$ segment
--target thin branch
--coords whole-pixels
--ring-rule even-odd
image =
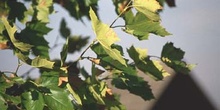
[[[14,73],[16,77],[17,75],[17,73],[19,69],[23,64],[23,62],[22,64],[18,58],[18,64]]]
[[[125,27],[125,25],[118,25],[116,26],[111,26],[111,28],[116,28],[121,27]]]
[[[83,56],[88,49],[94,45],[94,43],[98,40],[94,39],[96,40],[92,40],[94,41],[84,50],[80,56],[77,61],[81,60],[87,57],[83,57]]]
[[[129,2],[123,10],[112,23],[111,22],[110,28],[113,28],[113,24],[121,17],[128,8],[130,8],[130,6],[129,6],[132,2],[132,0],[129,1]]]

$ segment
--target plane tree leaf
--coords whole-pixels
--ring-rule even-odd
[[[39,57],[39,56],[33,59],[29,58],[28,55],[25,54],[20,52],[15,52],[15,55],[22,61],[29,65],[33,66],[34,67],[45,68],[49,69],[53,69],[54,67],[55,62],[50,61],[47,59]]]
[[[184,73],[186,74],[190,72],[192,68],[194,68],[195,65],[193,64],[188,64],[184,61],[183,60],[185,52],[183,51],[179,48],[174,47],[173,43],[171,42],[167,43],[166,43],[163,48],[162,51],[161,56],[161,60],[170,67],[174,69],[177,73]]]
[[[31,63],[31,66],[38,67],[40,67],[52,69],[54,66],[54,64],[55,62],[50,61],[46,59],[38,57],[37,57],[33,59]]]
[[[126,25],[124,31],[135,36],[140,40],[147,40],[149,36],[150,33],[161,36],[162,37],[169,35],[171,35],[170,33],[165,30],[166,29],[162,27],[159,21],[153,21],[149,19],[141,13],[137,13],[133,18],[133,14],[131,14],[132,12],[127,13],[130,15],[125,15],[125,19],[126,21],[129,20]]]
[[[60,32],[62,36],[62,37],[66,38],[71,35],[69,34],[71,33],[69,28],[67,27],[66,22],[63,18],[60,25]]]
[[[159,3],[155,0],[134,0],[133,3],[134,8],[138,11],[142,13],[148,18],[154,21],[159,21],[160,19],[160,17],[157,12],[158,10],[162,9],[162,8]]]
[[[45,103],[49,109],[55,110],[59,110],[63,109],[68,110],[72,110],[74,109],[74,105],[72,104],[72,100],[71,95],[68,90],[64,87],[65,88],[58,87],[59,73],[60,72],[47,70],[42,72],[42,77],[40,78],[40,82],[39,86],[46,87],[48,90],[49,88],[49,93],[45,94],[43,94],[43,98],[45,102]]]
[[[162,67],[158,61],[151,60],[147,55],[147,50],[138,48],[136,48],[133,46],[131,47],[127,50],[129,55],[133,60],[135,64],[135,66],[146,74],[151,76],[152,77],[156,80],[161,80],[169,74],[162,68]]]
[[[69,12],[71,16],[75,18],[77,20],[82,20],[82,19],[84,16],[88,18],[89,18],[89,12],[91,6],[92,8],[95,12],[96,14],[98,9],[97,7],[98,5],[98,0],[61,0],[63,1],[59,0],[54,0],[55,2],[59,4],[63,7]]]
[[[21,102],[23,109],[32,110],[42,110],[44,107],[45,102],[44,104],[44,102],[43,95],[39,92],[35,90],[28,92],[24,92],[21,96]]]
[[[47,33],[51,31],[51,29],[46,26],[46,23],[31,21],[33,22],[30,22],[26,24],[26,28],[21,31],[21,32],[17,34],[17,37],[23,41],[23,42],[27,42],[31,44],[32,45],[34,45],[34,47],[32,47],[33,53],[35,56],[40,56],[45,58],[49,58],[49,47],[48,42],[44,39],[46,38],[44,38]]]
[[[10,9],[8,19],[15,21],[16,19],[16,17],[19,21],[23,21],[25,17],[25,13],[27,10],[24,4],[23,3],[12,0],[8,0],[10,1],[7,1],[7,5],[11,8],[8,9]]]
[[[64,64],[67,57],[68,51],[68,46],[69,38],[67,38],[66,42],[63,47],[61,53],[60,51],[61,61],[61,66],[63,66],[63,64]]]
[[[23,52],[28,52],[31,48],[33,46],[27,43],[22,42],[16,39],[14,35],[15,34],[17,30],[15,26],[11,27],[9,23],[5,17],[2,17],[1,20],[2,21],[4,25],[6,30],[7,30],[8,35],[11,42],[14,46],[16,48]]]
[[[112,83],[114,86],[120,89],[126,89],[131,93],[139,96],[145,100],[150,100],[154,98],[154,96],[150,87],[150,85],[148,85],[148,82],[144,81],[143,78],[139,77],[139,76],[127,74],[121,73],[120,72],[118,76],[117,74],[117,76],[113,78]]]
[[[34,18],[40,21],[45,23],[48,22],[49,22],[49,15],[53,10],[53,0],[34,0],[36,1],[32,2],[34,4],[32,4],[34,11],[35,14],[33,15],[35,15]]]
[[[128,66],[126,66],[122,64],[118,61],[113,59],[113,58],[108,55],[108,54],[99,43],[97,44],[96,44],[91,47],[93,51],[97,54],[97,58],[100,59],[100,64],[98,65],[100,65],[106,69],[106,70],[114,68],[118,70],[122,71],[128,74],[136,74],[137,72],[136,70],[132,65],[126,64]],[[120,51],[120,52],[123,52],[121,47],[117,45],[113,46],[118,48],[114,48],[116,49]],[[120,53],[122,54],[124,53]]]
[[[125,60],[117,49],[112,48],[111,45],[115,43],[117,41],[119,41],[119,39],[114,31],[107,25],[98,20],[98,19],[95,14],[93,10],[91,8],[90,13],[90,18],[91,16],[93,30],[95,31],[97,41],[102,45],[103,49],[107,52],[109,56],[116,60],[118,60],[121,64],[126,65],[126,61]]]

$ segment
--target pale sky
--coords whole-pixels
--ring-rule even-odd
[[[180,48],[185,51],[185,59],[190,63],[194,63],[198,64],[191,74],[195,80],[199,82],[199,84],[212,101],[216,106],[220,110],[220,75],[218,70],[220,67],[220,47],[219,49],[220,41],[220,5],[220,0],[176,0],[177,7],[173,8],[164,7],[165,10],[161,13],[162,24],[167,30],[174,35],[163,38],[157,36],[151,35],[149,40],[140,42],[131,36],[127,34],[122,32],[120,28],[116,29],[116,33],[117,32],[121,40],[119,43],[126,47],[130,47],[132,43],[133,44],[138,47],[147,48],[149,53],[152,55],[158,55],[159,57],[163,45],[169,41],[173,41],[175,46]],[[109,24],[117,17],[112,6],[111,0],[100,0],[100,10],[99,12],[100,18],[104,23]],[[67,19],[69,28],[70,27],[73,34],[92,35],[91,40],[95,37],[90,24],[85,18],[85,26],[77,22],[73,19]],[[12,63],[17,60],[10,51],[0,51],[0,70],[14,71],[17,64]],[[50,33],[47,39],[51,41],[50,46],[53,46],[54,38],[59,34],[57,33],[59,26],[59,19],[63,16],[66,18],[68,18],[69,14],[59,10],[58,12],[50,17],[52,21],[50,26],[55,27],[54,31]],[[55,50],[51,53],[52,58],[59,58],[59,50]],[[76,54],[68,56],[69,60],[77,59],[80,53],[76,53]],[[23,66],[19,72],[21,73],[24,72],[27,66]],[[115,24],[123,24],[122,20],[119,19]],[[82,64],[87,64],[87,61],[81,61]],[[86,55],[94,55],[91,53],[86,53]],[[77,24],[77,28],[73,27]],[[31,74],[38,74],[36,72]],[[65,42],[61,40],[60,42]],[[10,58],[10,61],[7,59]]]

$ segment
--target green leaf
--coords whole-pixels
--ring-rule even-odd
[[[71,96],[70,98],[70,93],[66,90],[63,89],[56,86],[52,87],[50,87],[51,94],[46,94],[43,96],[45,103],[49,109],[54,110],[74,110],[74,105],[73,107]]]
[[[103,104],[104,106],[105,103],[102,97],[101,92],[100,90],[99,92],[100,87],[98,87],[98,86],[94,84],[94,85],[88,87],[88,88],[90,92],[96,100],[98,104]],[[104,92],[106,92],[105,90]],[[106,87],[106,89],[107,89],[107,88]]]
[[[179,48],[174,47],[173,43],[169,42],[171,43],[166,43],[163,48],[161,55],[161,60],[167,65],[172,68],[178,73],[184,73],[186,74],[190,72],[193,67],[194,69],[195,65],[193,64],[187,64],[186,62],[182,61],[182,60],[184,56],[185,52],[183,51]]]
[[[159,21],[160,19],[159,15],[157,13],[158,10],[162,9],[162,8],[159,3],[155,0],[134,0],[133,5],[137,11],[138,11],[144,14],[145,16],[154,21]]]
[[[71,94],[65,89],[67,88],[62,88],[58,87],[58,84],[59,72],[55,71],[51,71],[47,70],[49,71],[44,71],[43,70],[42,75],[40,79],[40,83],[39,86],[43,87],[47,87],[45,88],[49,89],[49,93],[45,94],[43,94],[43,96],[46,106],[52,110],[59,110],[63,109],[68,110],[73,110],[74,108],[73,104],[72,103],[72,98],[70,96]]]
[[[0,93],[0,106],[2,110],[7,110],[8,107],[6,103],[5,105],[6,102],[3,96],[2,97],[3,93],[1,91]]]
[[[62,37],[66,38],[71,35],[69,34],[71,33],[70,30],[66,25],[66,21],[63,19],[62,19],[60,27],[60,32],[62,36]]]
[[[27,10],[24,4],[16,1],[8,1],[7,4],[10,8],[8,19],[15,21],[16,19],[16,18],[20,21],[24,20],[25,16],[25,13]]]
[[[55,71],[50,70],[52,71],[47,70],[49,71],[45,71],[41,72],[42,74],[41,78],[40,79],[40,86],[45,87],[53,87],[56,86],[54,87],[58,86],[58,82],[59,78],[58,80],[59,76],[59,72]]]
[[[126,62],[125,60],[117,49],[111,48],[112,44],[113,44],[117,41],[119,41],[119,39],[116,34],[113,30],[114,29],[109,28],[109,26],[99,21],[95,14],[93,10],[91,8],[90,13],[90,18],[91,16],[93,30],[95,31],[97,37],[96,38],[101,45],[102,45],[103,49],[107,52],[109,56],[115,60],[117,60],[122,64],[126,66]]]
[[[122,73],[120,73],[117,77],[113,78],[112,83],[114,86],[120,89],[126,89],[131,93],[139,96],[145,100],[149,100],[154,98],[154,96],[150,87],[148,84],[148,82],[144,81],[143,78],[133,75],[126,74]]]
[[[94,45],[90,48],[97,54],[99,60],[100,58],[101,60],[101,61],[100,65],[106,69],[106,70],[111,69],[113,69],[109,67],[112,67],[116,69],[124,72],[128,74],[135,74],[137,73],[136,69],[132,66],[128,64],[126,64],[127,66],[124,65],[119,62],[120,61],[115,60],[109,56],[108,55],[103,48],[99,43],[98,43]],[[122,52],[122,50],[120,46],[116,45],[113,46],[117,48],[114,49],[116,49],[121,52]]]
[[[131,20],[129,21],[124,30],[126,32],[135,36],[140,40],[147,40],[149,36],[150,33],[161,36],[162,37],[169,35],[171,35],[170,33],[165,30],[166,29],[161,26],[159,21],[153,21],[149,19],[141,13],[137,13],[135,17],[134,16],[132,23]],[[125,18],[125,20],[130,19],[131,19],[131,15],[126,15],[129,16]]]
[[[163,69],[163,67],[156,61],[154,61],[150,60],[150,59],[147,55],[147,50],[142,49],[138,48],[136,48],[132,46],[133,47],[129,47],[131,48],[127,50],[130,57],[134,60],[135,64],[137,67],[139,69],[145,73],[145,74],[149,75],[155,79],[156,80],[161,80],[169,74]]]
[[[95,12],[96,14],[98,9],[97,7],[98,3],[98,0],[67,0],[65,1],[54,1],[60,4],[62,6],[69,12],[71,16],[75,18],[77,20],[84,20],[82,19],[85,15],[85,17],[89,18],[89,11],[91,6],[92,8]]]
[[[31,49],[32,45],[22,42],[21,42],[14,38],[16,37],[14,35],[17,30],[15,26],[11,27],[6,18],[4,17],[2,17],[1,20],[3,23],[8,33],[10,39],[14,46],[23,52],[27,52]]]
[[[24,92],[21,96],[21,101],[22,107],[25,107],[22,109],[33,110],[43,110],[44,106],[44,102],[43,95],[37,91],[35,89],[34,91],[28,92]]]
[[[15,54],[19,59],[27,64],[32,66],[35,67],[40,67],[38,68],[42,67],[41,68],[53,69],[54,67],[55,62],[50,61],[44,58],[39,57],[39,56],[33,59],[31,59],[26,55],[23,53],[19,52],[15,52]]]
[[[48,24],[39,22],[36,21],[32,21],[34,22],[30,22],[26,24],[26,28],[20,32],[22,33],[19,34],[19,38],[24,42],[31,43],[29,44],[34,45],[33,49],[32,47],[33,53],[35,56],[39,56],[47,58],[49,58],[49,48],[48,43],[45,39],[44,37],[47,33],[51,31],[51,29],[46,26]]]
[[[64,64],[67,57],[68,51],[69,38],[67,38],[66,42],[63,47],[61,53],[60,51],[61,61],[61,66],[63,66],[63,64]]]
[[[31,66],[38,67],[40,67],[52,69],[54,66],[54,64],[55,62],[50,61],[46,59],[38,57],[37,57],[33,59],[31,63]]]
[[[49,22],[49,17],[48,17],[51,12],[52,12],[53,4],[53,0],[37,0],[33,2],[33,6],[35,7],[33,7],[35,11],[36,19],[42,22]]]

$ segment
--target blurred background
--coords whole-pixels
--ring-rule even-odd
[[[220,64],[220,22],[220,0],[176,0],[176,7],[170,8],[165,4],[163,12],[161,12],[162,25],[173,35],[163,38],[153,35],[151,35],[148,41],[142,41],[137,43],[138,40],[131,36],[123,32],[122,32],[120,28],[115,29],[119,36],[121,40],[119,43],[123,45],[126,48],[130,47],[132,44],[138,47],[144,48],[148,49],[149,54],[159,56],[163,45],[167,42],[174,42],[175,46],[180,48],[185,51],[185,60],[189,63],[193,63],[197,64],[196,68],[192,71],[191,76],[197,83],[205,94],[210,100],[213,105],[220,110],[220,76],[219,72]],[[71,32],[75,34],[85,35],[83,36],[92,35],[89,41],[92,41],[95,36],[92,30],[90,22],[85,18],[83,22],[78,22],[71,18],[69,14],[65,10],[58,6],[54,9],[58,12],[50,16],[51,22],[50,27],[55,29],[49,33],[46,40],[50,41],[50,46],[53,46],[55,41],[56,36],[59,36],[59,30],[60,20],[64,17],[67,22],[68,27],[71,28]],[[111,0],[99,0],[99,13],[101,21],[107,24],[111,24],[113,20],[117,17]],[[13,56],[13,52],[6,50],[0,50],[0,70],[15,71],[17,64],[13,64],[18,60]],[[51,57],[54,58],[59,58],[59,52],[62,47],[61,45],[60,49],[52,50]],[[68,56],[68,60],[73,60],[77,59],[81,52],[76,53],[76,54]],[[90,64],[88,64],[88,61],[80,61],[81,66],[85,66],[90,70]],[[29,66],[22,66],[18,73],[26,72]],[[37,70],[31,73],[30,76],[34,78],[39,76]],[[115,24],[123,24],[124,22],[119,19]],[[86,55],[93,56],[93,53],[87,51]],[[64,43],[64,40],[60,39],[58,43]],[[77,24],[77,28],[75,27]],[[159,89],[160,91],[163,89]]]

